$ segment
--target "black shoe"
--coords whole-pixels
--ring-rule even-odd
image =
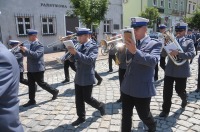
[[[103,79],[101,79],[103,78],[99,79],[97,85],[100,85]]]
[[[69,82],[68,78],[67,80],[66,78],[65,80],[60,83],[65,83]]]
[[[162,111],[159,115],[159,117],[167,117],[169,113],[164,112]]]
[[[185,108],[187,104],[187,100],[182,100],[181,107],[184,108]]]
[[[198,93],[199,91],[200,93],[200,89],[198,88],[194,91]]]
[[[76,126],[86,121],[84,120],[86,119],[79,118],[70,125],[75,126]]]
[[[36,103],[36,101],[28,101],[27,103],[22,106],[24,107],[28,107],[32,105],[35,105]]]
[[[103,103],[101,103],[101,105],[99,109],[101,116],[105,115],[105,104]]]
[[[56,91],[53,95],[52,100],[55,100],[57,98],[59,91],[60,90],[56,90]]]
[[[122,102],[121,98],[116,101],[118,103]]]
[[[113,70],[109,70],[108,72],[113,72]]]

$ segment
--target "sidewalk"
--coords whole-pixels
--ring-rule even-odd
[[[58,58],[64,55],[65,53],[65,51],[59,51],[61,52],[56,52],[52,53],[44,54],[44,58],[46,70],[47,70],[63,66],[63,64],[58,63],[56,59],[57,58]],[[104,56],[101,54],[101,48],[99,48],[98,56],[97,60],[103,60],[108,58],[108,55]],[[23,63],[24,65],[24,69],[26,73],[27,70],[27,63],[26,65],[27,61],[27,57],[24,57],[24,61]]]

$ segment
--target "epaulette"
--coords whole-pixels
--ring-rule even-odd
[[[159,40],[154,38],[151,38],[151,40],[153,40],[157,42],[159,42]]]

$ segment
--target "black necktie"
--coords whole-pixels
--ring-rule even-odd
[[[136,46],[138,47],[140,44],[140,40],[137,40]]]
[[[84,48],[84,44],[81,45],[81,50],[85,49]]]

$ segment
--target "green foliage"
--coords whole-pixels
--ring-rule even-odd
[[[108,0],[70,0],[74,8],[74,10],[73,10],[75,15],[79,17],[82,23],[86,25],[86,27],[90,28],[92,24],[97,26],[99,25],[101,21],[105,19],[104,15],[106,14],[108,7]]]
[[[149,28],[153,28],[154,23],[156,23],[156,22],[159,17],[159,12],[157,8],[153,7],[150,7],[146,8],[146,10],[142,12],[141,13],[139,16],[149,19],[149,23],[148,26]]]
[[[191,28],[195,28],[200,29],[200,10],[196,10],[193,14],[193,16],[189,18],[187,18],[185,19],[188,24],[189,27]]]

